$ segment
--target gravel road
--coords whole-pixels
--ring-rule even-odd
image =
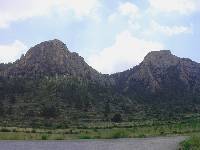
[[[184,137],[178,136],[180,137],[160,137],[132,139],[126,139],[106,140],[84,140],[64,141],[0,141],[0,150],[177,150],[178,144],[186,138]]]

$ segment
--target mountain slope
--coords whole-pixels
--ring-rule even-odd
[[[149,92],[154,92],[152,93],[158,92],[167,88],[171,89],[172,87],[177,85],[176,89],[182,88],[191,92],[197,93],[200,87],[200,75],[199,77],[200,71],[200,64],[194,62],[189,59],[181,58],[175,56],[171,54],[171,52],[167,50],[162,50],[164,51],[157,51],[151,52],[144,58],[143,62],[129,70],[111,75],[115,80],[121,88],[129,88],[130,86],[137,89],[139,87],[134,85],[135,84],[140,83],[143,88],[145,88],[141,91],[146,90]],[[129,90],[133,90],[131,87]],[[183,85],[183,87],[181,86],[179,85]]]
[[[47,75],[45,76],[62,75],[80,77],[84,78],[93,79],[98,78],[96,77],[101,75],[95,70],[85,63],[84,59],[74,52],[70,52],[64,43],[56,39],[54,40],[46,41],[39,44],[33,47],[27,52],[25,56],[23,56],[17,61],[13,64],[13,66],[8,68],[6,72],[6,75],[11,76],[16,76],[33,77],[42,76]]]
[[[49,123],[52,125],[63,124],[62,125],[84,120],[103,120],[111,118],[114,112],[119,108],[119,112],[122,106],[127,105],[131,106],[130,102],[123,96],[114,92],[112,89],[108,75],[104,75],[99,73],[84,62],[84,59],[75,53],[71,53],[61,41],[57,40],[51,40],[39,44],[30,49],[27,53],[11,65],[2,64],[0,76],[0,110],[1,114],[0,119],[0,124],[7,123],[7,124],[33,126],[46,126],[51,119],[55,119],[55,123]]]
[[[171,54],[169,50],[155,51],[151,52],[145,56],[144,60],[138,65],[129,70],[111,75],[104,75],[99,73],[88,65],[78,54],[70,52],[67,48],[65,44],[58,40],[51,40],[39,44],[33,47],[23,56],[18,60],[12,64],[0,64],[0,124],[6,125],[19,126],[23,125],[35,127],[48,126],[66,125],[83,122],[110,121],[115,114],[121,114],[124,121],[132,121],[138,119],[170,119],[183,117],[189,114],[200,113],[200,64],[185,58],[180,58]]]
[[[177,115],[181,113],[192,113],[200,111],[200,75],[200,64],[194,62],[189,59],[181,58],[172,55],[170,51],[164,51],[160,51],[150,52],[139,65],[129,70],[111,75],[111,77],[115,80],[116,86],[116,90],[120,93],[127,96],[131,99],[143,104],[147,107],[146,109],[150,115],[153,114],[162,114],[166,116],[170,117],[171,114]]]

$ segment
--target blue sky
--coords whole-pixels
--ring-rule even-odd
[[[111,73],[126,70],[136,65],[143,60],[144,56],[150,51],[164,49],[170,49],[173,54],[182,57],[188,57],[195,61],[200,62],[199,44],[200,40],[200,0],[170,0],[166,1],[160,0],[72,0],[13,0],[0,0],[0,62],[12,62],[17,59],[31,47],[40,42],[57,38],[61,40],[66,44],[70,51],[75,51],[85,58],[86,62],[94,68],[103,73]]]

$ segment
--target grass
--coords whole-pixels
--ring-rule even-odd
[[[148,121],[148,123],[144,122],[143,123],[131,122],[126,122],[115,124],[109,123],[89,124],[81,126],[76,127],[75,125],[70,128],[64,129],[36,129],[28,128],[6,127],[0,127],[0,140],[58,140],[81,139],[105,139],[128,138],[135,138],[133,137],[142,138],[152,136],[178,135],[189,135],[193,133],[200,133],[200,119],[189,119],[191,120],[172,122],[154,122]]]
[[[79,139],[91,139],[92,137],[88,135],[81,135],[80,134]]]
[[[44,134],[46,135],[42,135],[41,137],[41,140],[47,140],[48,139],[48,135]]]
[[[110,137],[111,138],[115,139],[120,138],[124,138],[128,137],[128,133],[129,134],[126,130],[119,130],[112,132],[112,133]]]
[[[182,142],[181,145],[181,150],[200,150],[200,134],[196,134],[198,135],[193,135],[188,139]]]

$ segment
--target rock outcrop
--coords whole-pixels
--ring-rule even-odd
[[[195,91],[200,88],[200,75],[199,77],[200,71],[200,64],[196,63],[189,59],[182,58],[172,55],[170,51],[168,50],[163,50],[161,51],[154,51],[150,52],[138,66],[134,67],[131,69],[120,73],[114,74],[111,76],[116,79],[115,80],[119,87],[124,90],[135,91],[139,89],[143,92],[145,91],[152,92],[157,92],[163,90],[175,90],[182,89],[190,91]]]
[[[6,75],[11,76],[33,77],[34,76],[45,76],[64,75],[69,76],[80,77],[90,79],[94,79],[101,75],[94,69],[90,67],[86,62],[85,64],[84,58],[83,58],[76,53],[74,52],[70,52],[64,43],[56,39],[54,40],[46,41],[39,44],[33,47],[24,55],[18,60],[12,65],[14,66],[9,67],[6,72]]]

